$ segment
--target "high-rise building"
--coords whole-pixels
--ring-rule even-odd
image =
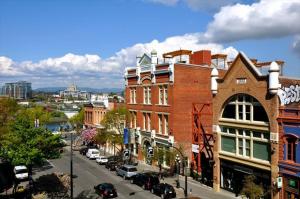
[[[2,95],[4,95],[15,98],[16,99],[28,99],[32,97],[32,89],[31,84],[30,82],[22,81],[17,81],[19,82],[9,83],[5,83],[5,84],[2,88]]]

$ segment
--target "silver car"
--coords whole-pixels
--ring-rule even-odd
[[[124,165],[116,169],[116,174],[124,178],[125,179],[130,178],[135,175],[137,174],[137,168],[135,166],[131,165]]]

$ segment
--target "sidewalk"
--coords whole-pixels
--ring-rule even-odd
[[[188,196],[196,196],[201,198],[202,199],[236,199],[241,197],[235,197],[233,193],[228,192],[224,190],[222,190],[219,192],[215,192],[212,188],[202,184],[199,182],[194,180],[190,177],[189,176],[187,180],[187,184]],[[165,178],[160,182],[164,182],[172,185],[176,191],[177,195],[177,198],[184,198],[184,192],[185,180],[184,176],[179,176],[180,188],[176,188],[176,180],[179,178],[176,176],[174,177],[169,177]],[[154,171],[159,172],[159,171],[158,167],[148,165],[140,161],[139,160],[138,169],[140,171]]]

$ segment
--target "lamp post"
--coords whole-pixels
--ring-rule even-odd
[[[170,146],[172,147],[178,151],[181,156],[183,162],[182,162],[184,174],[185,176],[185,182],[184,195],[186,199],[187,197],[187,174],[185,170],[186,165],[187,166],[185,162],[187,158],[188,157],[185,157],[181,151],[176,147],[172,145]],[[178,176],[179,178],[179,175]]]
[[[73,144],[73,131],[71,131],[71,144],[70,148],[71,146],[70,153],[70,193],[71,191],[70,196],[71,194],[70,198],[73,199],[73,146],[72,148]],[[74,126],[74,130],[76,127],[76,123]]]

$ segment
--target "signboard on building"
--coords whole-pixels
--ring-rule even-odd
[[[192,152],[197,153],[199,153],[199,145],[197,144],[192,144]]]
[[[127,128],[124,128],[124,132],[123,136],[124,140],[124,144],[129,144],[129,132]]]

